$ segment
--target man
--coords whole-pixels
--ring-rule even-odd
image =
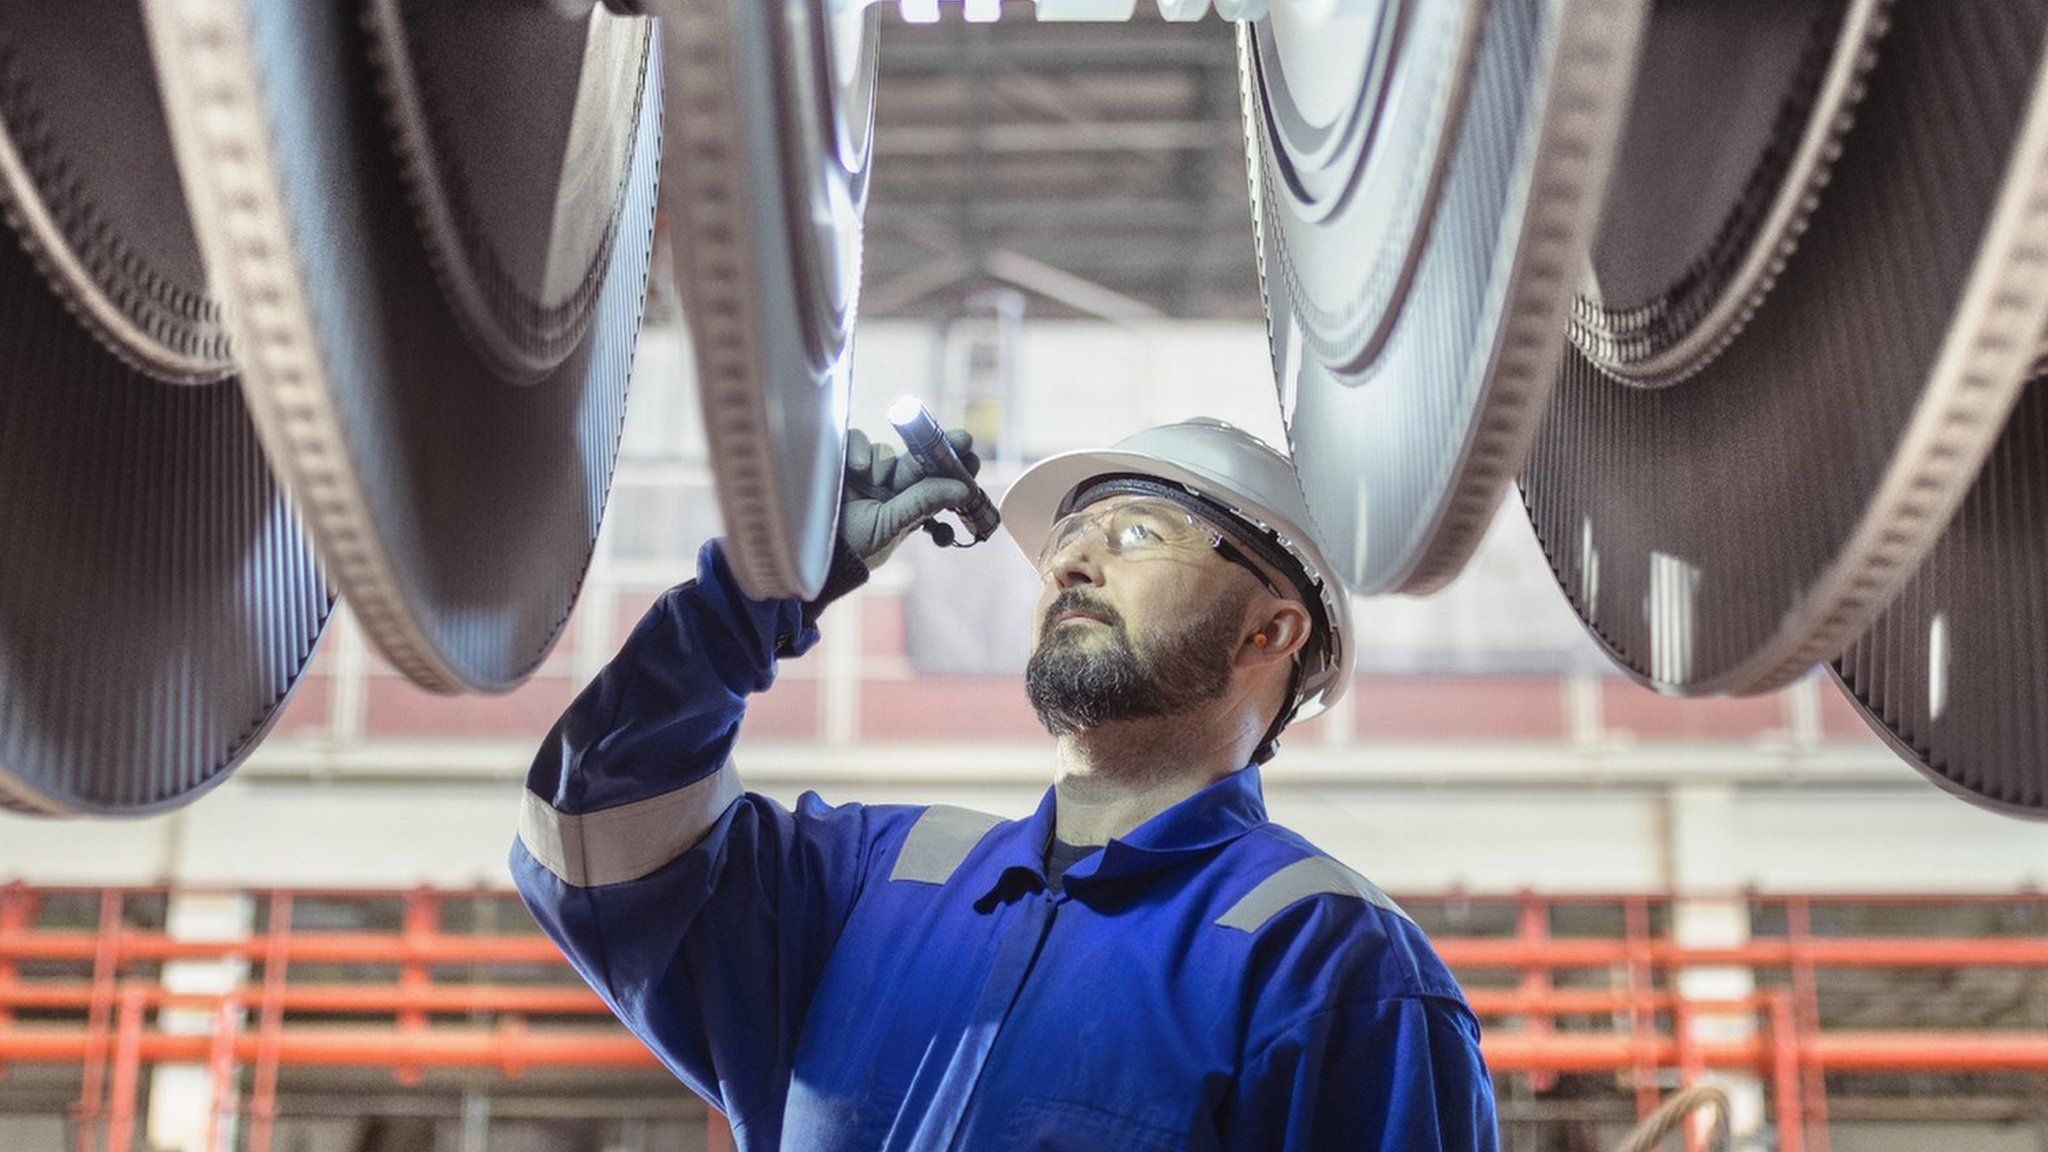
[[[1462,1149],[1495,1148],[1493,1104],[1472,1014],[1420,931],[1374,886],[1264,816],[1258,769],[1289,719],[1320,708],[1343,691],[1351,665],[1347,598],[1317,549],[1291,466],[1254,437],[1215,421],[1193,421],[1140,433],[1108,451],[1057,455],[1027,470],[1003,499],[1005,523],[1044,577],[1027,691],[1056,742],[1053,787],[1032,817],[1008,821],[951,807],[828,805],[806,793],[793,812],[741,788],[729,758],[748,694],[770,686],[777,662],[815,643],[817,613],[917,524],[968,491],[852,436],[839,561],[820,601],[760,603],[742,597],[716,543],[705,546],[697,580],[667,593],[557,726],[533,766],[513,869],[531,910],[594,988],[679,1077],[729,1116],[746,1149]]]

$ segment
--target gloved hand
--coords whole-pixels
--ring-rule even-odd
[[[874,444],[858,428],[848,432],[846,450],[846,475],[839,520],[839,536],[844,545],[870,568],[880,563],[911,530],[940,511],[965,501],[971,493],[968,485],[950,477],[928,477],[915,457],[897,455],[889,444]],[[971,475],[979,472],[980,460],[972,450],[972,436],[963,429],[949,429],[945,435]]]
[[[884,561],[899,542],[924,521],[948,507],[964,501],[969,494],[968,485],[949,477],[927,477],[915,457],[899,456],[889,445],[874,445],[864,433],[856,429],[848,432],[846,448],[846,472],[832,566],[818,595],[802,606],[806,624],[813,624],[824,607],[867,581],[872,567]],[[949,429],[946,436],[970,474],[978,473],[981,461],[972,450],[972,436],[963,429]]]

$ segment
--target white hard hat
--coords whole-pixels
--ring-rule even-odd
[[[1294,468],[1287,458],[1250,433],[1219,420],[1199,418],[1137,432],[1107,449],[1056,454],[1030,466],[1008,490],[1001,502],[1002,522],[1028,558],[1036,558],[1053,524],[1097,481],[1113,477],[1149,477],[1177,486],[1234,518],[1236,527],[1273,563],[1275,550],[1290,563],[1277,565],[1297,586],[1314,615],[1320,609],[1320,639],[1307,646],[1291,714],[1294,720],[1316,715],[1344,694],[1354,660],[1348,591],[1322,553]]]

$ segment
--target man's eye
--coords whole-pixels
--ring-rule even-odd
[[[1149,545],[1159,542],[1161,537],[1155,526],[1141,522],[1132,522],[1121,527],[1119,534],[1121,543],[1125,545]]]

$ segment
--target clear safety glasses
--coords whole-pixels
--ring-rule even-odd
[[[1220,557],[1251,572],[1271,594],[1284,595],[1277,585],[1242,551],[1213,526],[1186,508],[1167,500],[1140,497],[1122,503],[1071,513],[1053,523],[1034,565],[1042,579],[1048,575],[1054,560],[1076,541],[1099,528],[1108,553],[1130,561],[1188,555],[1201,548],[1213,548]]]

